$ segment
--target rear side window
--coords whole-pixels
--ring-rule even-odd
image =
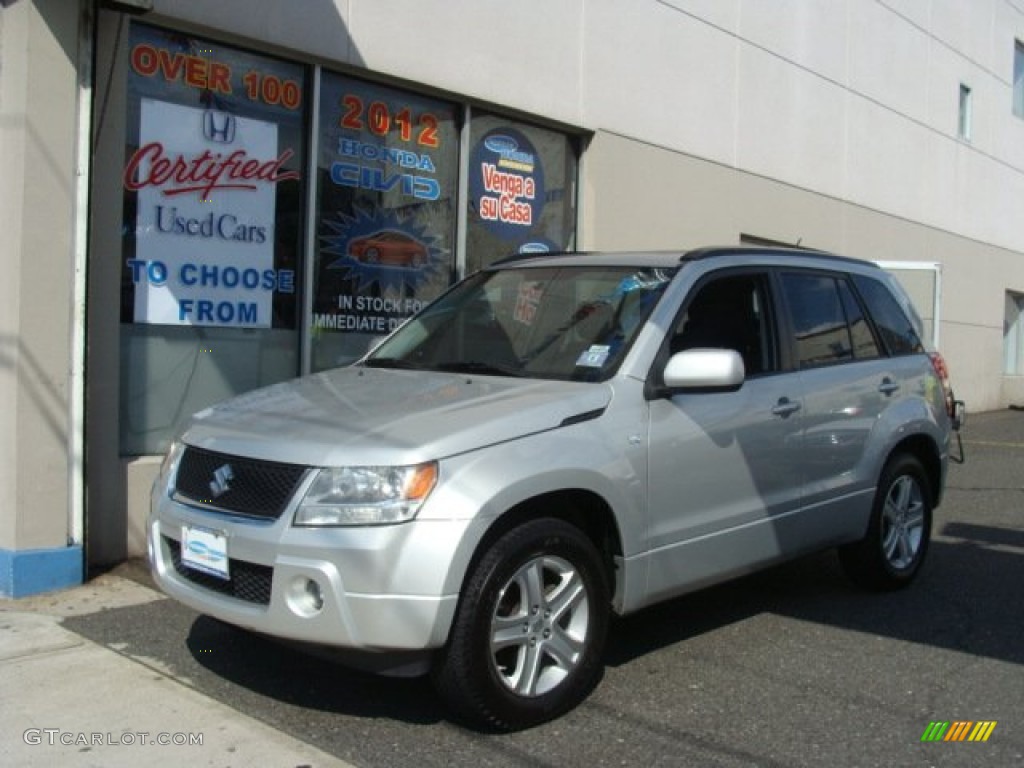
[[[781,278],[786,303],[789,309],[796,345],[797,363],[802,369],[854,360],[853,344],[837,281],[834,277],[814,274],[784,273]]]
[[[904,355],[921,353],[924,349],[919,336],[913,324],[888,288],[881,282],[872,278],[860,275],[854,275],[854,282],[866,305],[869,313],[887,350],[890,355]]]
[[[854,358],[859,359],[871,359],[879,357],[881,353],[870,326],[850,286],[846,280],[840,280],[838,283],[841,299],[852,339]]]

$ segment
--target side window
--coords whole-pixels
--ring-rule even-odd
[[[852,360],[854,356],[852,340],[837,282],[832,276],[809,274],[786,273],[781,276],[784,295],[791,317],[795,337],[798,367],[804,368],[837,363]]]
[[[734,349],[741,354],[748,377],[777,370],[775,350],[764,276],[745,274],[716,278],[700,287],[687,305],[684,313],[679,320],[670,341],[670,351],[674,353],[688,349],[702,347]]]
[[[858,359],[873,359],[880,356],[880,351],[869,323],[863,313],[860,305],[846,279],[838,282],[841,298],[852,340],[854,357]]]
[[[863,298],[869,313],[890,355],[904,355],[923,352],[923,345],[913,324],[889,290],[882,282],[869,277],[857,275],[853,277],[856,287]]]

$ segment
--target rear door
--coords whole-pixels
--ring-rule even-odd
[[[873,433],[885,409],[901,397],[906,384],[892,360],[886,356],[850,277],[846,274],[793,269],[780,271],[779,280],[786,321],[790,323],[794,365],[799,369],[805,409],[803,425],[804,510],[800,516],[800,525],[808,538],[822,543],[847,538],[860,532],[874,491],[874,457],[869,455]]]

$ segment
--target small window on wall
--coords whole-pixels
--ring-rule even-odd
[[[458,155],[457,106],[410,92],[325,72],[321,84],[317,193],[316,261],[314,275],[311,369],[318,370],[349,364],[366,353],[373,345],[450,285],[454,272]]]
[[[1024,294],[1007,292],[1005,298],[1004,333],[1004,373],[1008,375],[1020,376],[1024,375]]]
[[[303,234],[306,68],[175,31],[133,23],[129,31],[125,164],[122,174],[124,212],[121,263],[121,385],[120,448],[124,455],[161,453],[191,413],[238,393],[298,374],[298,297]]]
[[[959,89],[958,133],[958,137],[967,141],[971,141],[972,127],[972,92],[970,87],[961,83]]]
[[[469,274],[497,260],[516,253],[570,250],[575,248],[577,158],[571,139],[564,134],[500,117],[475,113],[470,126],[469,195],[465,271]]]
[[[1014,49],[1013,95],[1013,114],[1024,119],[1024,43],[1016,39]]]

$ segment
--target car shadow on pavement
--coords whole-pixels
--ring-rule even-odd
[[[914,584],[893,592],[866,592],[845,579],[834,552],[817,553],[764,571],[662,603],[617,621],[609,641],[606,663],[611,666],[625,665],[640,657],[761,614],[769,614],[1024,665],[1024,645],[1019,641],[1024,624],[1019,609],[1019,586],[1024,580],[1024,533],[1008,529],[954,522],[938,526],[924,567]]]
[[[195,662],[213,675],[217,685],[235,685],[239,696],[259,695],[299,709],[372,718],[379,717],[397,718],[410,723],[433,723],[440,719],[439,709],[428,679],[384,677],[349,667],[310,651],[229,625],[207,616],[198,616],[190,626],[185,643]]]
[[[605,656],[606,667],[621,668],[677,644],[698,653],[701,643],[714,644],[720,634],[761,616],[770,615],[1024,665],[1024,646],[1019,640],[1024,627],[1019,610],[1019,585],[1024,583],[1024,532],[939,517],[927,562],[917,580],[906,589],[885,593],[868,592],[853,585],[843,575],[834,552],[819,553],[653,606],[612,623]],[[161,670],[243,711],[265,712],[269,703],[281,727],[294,720],[294,731],[303,732],[303,713],[343,714],[357,718],[386,718],[413,724],[430,724],[449,719],[428,678],[390,678],[364,672],[302,649],[221,622],[167,599],[151,603],[65,619],[65,627],[144,662],[155,659]]]
[[[333,663],[261,635],[223,623],[167,598],[145,604],[65,618],[64,627],[210,696],[316,744],[318,734],[309,732],[307,722],[310,711],[364,718],[388,717],[412,724],[432,724],[445,716],[427,678],[387,678]]]

